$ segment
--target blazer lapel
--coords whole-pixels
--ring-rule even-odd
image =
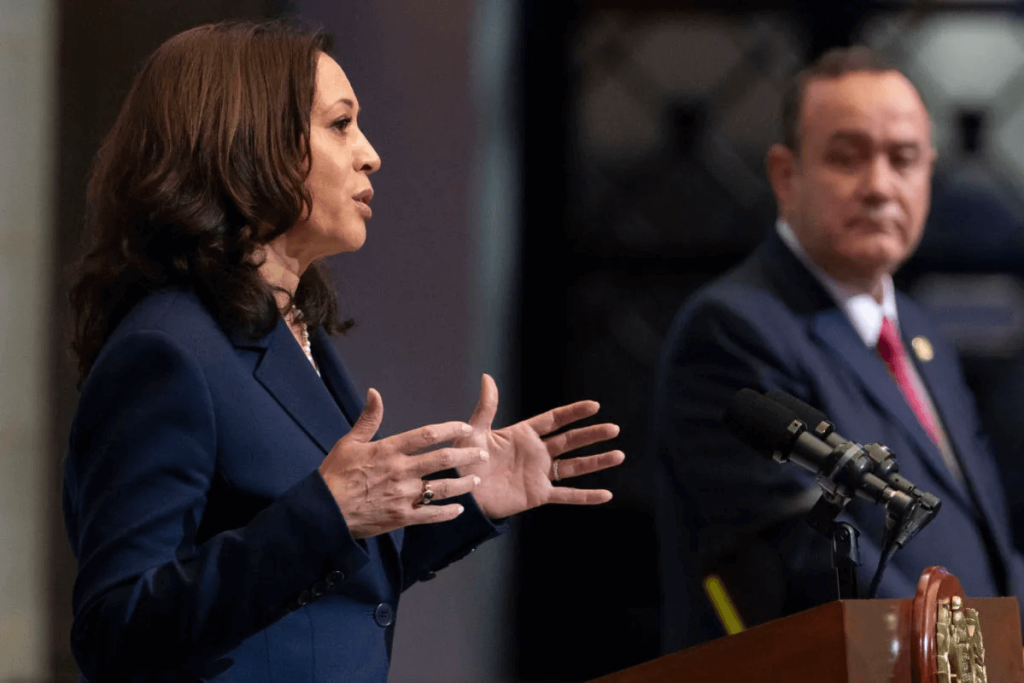
[[[813,333],[820,343],[828,348],[847,365],[848,369],[858,378],[868,396],[885,413],[891,415],[907,437],[924,456],[924,462],[935,477],[941,481],[951,490],[963,495],[963,487],[943,461],[937,447],[931,440],[891,375],[885,363],[874,350],[866,346],[846,317],[844,312],[837,308],[830,312],[819,315],[813,324]]]
[[[235,345],[239,347],[263,349],[263,353],[254,370],[254,378],[262,384],[294,421],[327,453],[348,428],[345,417],[297,343],[283,319],[279,319],[273,330],[265,338],[253,342],[232,338]]]
[[[363,395],[359,392],[344,366],[329,336],[322,328],[318,328],[313,334],[311,340],[312,352],[320,370],[322,379],[348,422],[349,426],[354,425],[365,405]]]
[[[890,373],[885,363],[872,348],[866,346],[843,311],[835,303],[817,280],[773,231],[765,244],[765,257],[770,279],[783,298],[788,301],[794,310],[808,321],[810,336],[832,356],[838,358],[859,381],[867,398],[873,402],[882,413],[891,415],[909,440],[925,455],[923,460],[933,475],[961,497],[966,495],[963,487],[945,465],[937,448],[921,425]],[[851,438],[859,438],[853,434],[846,434]]]
[[[927,336],[931,331],[927,323],[914,307],[899,302],[899,312],[902,341],[910,354],[913,363],[928,390],[932,402],[939,414],[939,418],[946,433],[955,450],[962,458],[965,454],[964,445],[973,443],[975,435],[964,433],[966,428],[962,420],[957,419],[956,407],[950,405],[950,400],[958,389],[950,384],[949,370],[943,371],[938,368],[947,364],[946,359],[940,359],[936,362],[919,362],[911,350],[912,346],[909,342],[919,335]]]
[[[964,409],[953,402],[963,390],[955,381],[948,367],[949,359],[936,359],[929,362],[919,362],[911,352],[912,361],[928,391],[943,428],[960,463],[963,474],[972,490],[977,490],[976,474],[978,450],[977,437],[966,420],[961,419],[960,412]],[[916,308],[909,305],[903,305],[898,308],[904,345],[910,350],[908,341],[919,335],[928,335],[932,333],[932,328]],[[985,495],[975,496],[982,513],[987,517],[990,525],[997,517]]]

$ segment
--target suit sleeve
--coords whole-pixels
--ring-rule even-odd
[[[828,541],[806,525],[807,512],[820,493],[811,474],[795,465],[780,465],[756,453],[726,430],[721,419],[732,396],[742,388],[785,391],[814,405],[813,382],[804,372],[793,337],[781,310],[772,311],[772,301],[758,301],[756,293],[742,292],[743,310],[731,304],[731,298],[701,297],[681,312],[670,331],[661,362],[652,427],[653,443],[668,495],[672,496],[678,525],[686,527],[690,566],[680,569],[680,575],[697,582],[712,571],[720,575],[749,625],[836,599],[837,594]],[[866,533],[860,538],[863,564],[860,580],[866,588],[879,554],[873,538]],[[883,588],[897,592],[914,587],[890,567]],[[667,610],[685,610],[683,605],[668,605]]]
[[[456,497],[450,502],[464,505],[464,512],[456,518],[443,523],[405,527],[402,548],[404,590],[416,582],[434,578],[436,572],[472,553],[480,544],[507,531],[507,524],[493,522],[486,517],[470,494]]]
[[[136,332],[108,345],[86,381],[73,427],[65,480],[65,517],[79,566],[74,591],[73,649],[84,675],[91,680],[144,679],[161,670],[182,669],[195,671],[286,614],[298,593],[335,571],[351,576],[370,559],[352,537],[320,474],[315,471],[253,517],[245,526],[219,533],[197,544],[196,536],[215,474],[218,436],[213,404],[199,363],[161,332]]]

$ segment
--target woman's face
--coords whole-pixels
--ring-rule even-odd
[[[373,192],[368,176],[380,168],[380,159],[358,126],[359,105],[345,73],[331,57],[321,53],[318,61],[315,96],[310,119],[310,136],[311,164],[306,184],[312,198],[312,208],[308,217],[289,231],[289,241],[293,247],[298,240],[311,258],[358,250],[364,243],[366,236],[365,222],[372,214],[370,207]]]

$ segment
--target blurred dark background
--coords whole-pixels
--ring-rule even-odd
[[[522,136],[524,173],[522,367],[524,411],[583,395],[599,400],[606,414],[624,426],[620,444],[632,458],[617,472],[591,477],[613,488],[617,498],[600,510],[541,510],[524,517],[520,544],[518,674],[525,680],[584,680],[658,656],[659,605],[652,489],[645,476],[644,450],[648,400],[661,339],[680,302],[695,288],[742,260],[772,227],[776,210],[763,169],[765,151],[777,139],[781,96],[788,76],[832,46],[865,43],[884,52],[914,80],[933,113],[938,157],[931,214],[922,248],[898,275],[897,285],[918,295],[957,343],[1003,470],[1017,520],[1018,542],[1024,541],[1024,469],[1020,457],[1019,413],[1024,403],[1024,293],[1020,278],[1024,255],[1024,108],[1024,33],[1020,2],[809,2],[724,3],[636,2],[547,3],[527,2],[523,25],[525,101]],[[551,566],[574,579],[568,584],[551,580]],[[546,617],[555,604],[573,623]],[[548,378],[560,377],[561,395]]]
[[[690,291],[742,260],[772,225],[776,212],[763,169],[764,154],[777,135],[781,94],[788,76],[829,47],[859,42],[885,51],[915,82],[932,111],[939,154],[931,215],[922,248],[896,279],[931,310],[957,344],[1003,470],[1021,544],[1024,540],[1024,475],[1017,424],[1024,397],[1024,23],[1021,2],[727,2],[491,0],[54,0],[41,34],[16,23],[18,0],[0,0],[0,104],[14,112],[8,80],[19,39],[42,35],[53,55],[52,85],[37,88],[52,114],[43,198],[51,213],[34,238],[46,248],[39,289],[48,301],[36,313],[47,336],[42,398],[17,407],[43,417],[42,514],[48,532],[27,556],[0,564],[0,636],[44,623],[32,651],[0,643],[0,680],[73,680],[75,671],[68,645],[73,564],[59,519],[60,460],[76,398],[66,333],[66,268],[78,244],[85,179],[92,158],[142,60],[166,37],[200,23],[224,19],[293,16],[326,27],[365,111],[364,128],[383,159],[367,248],[331,261],[342,297],[358,327],[337,345],[361,385],[380,388],[388,406],[386,432],[470,415],[482,371],[498,377],[506,423],[582,397],[601,401],[603,418],[619,423],[627,463],[614,472],[588,477],[581,485],[611,487],[616,499],[599,509],[544,508],[522,516],[510,535],[407,595],[400,616],[391,681],[584,681],[659,655],[659,603],[653,499],[644,464],[647,405],[659,345],[670,318]],[[1,496],[18,482],[24,467],[9,448],[0,465]],[[0,506],[0,539],[17,539],[22,519]],[[13,141],[0,136],[0,168],[44,162],[12,157]],[[44,611],[11,621],[34,590]],[[0,202],[1,237],[18,227]],[[21,347],[8,345],[0,362],[17,364]],[[0,393],[14,395],[22,390],[7,381]],[[0,256],[10,256],[11,241],[0,240]],[[0,414],[0,431],[18,416]]]

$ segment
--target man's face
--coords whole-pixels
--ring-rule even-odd
[[[769,167],[780,210],[812,260],[835,279],[869,292],[877,292],[883,275],[893,273],[915,250],[921,239],[930,201],[930,184],[935,155],[931,144],[929,116],[914,87],[897,71],[879,72],[854,72],[841,77],[812,79],[805,87],[798,155],[778,145],[769,153]]]

